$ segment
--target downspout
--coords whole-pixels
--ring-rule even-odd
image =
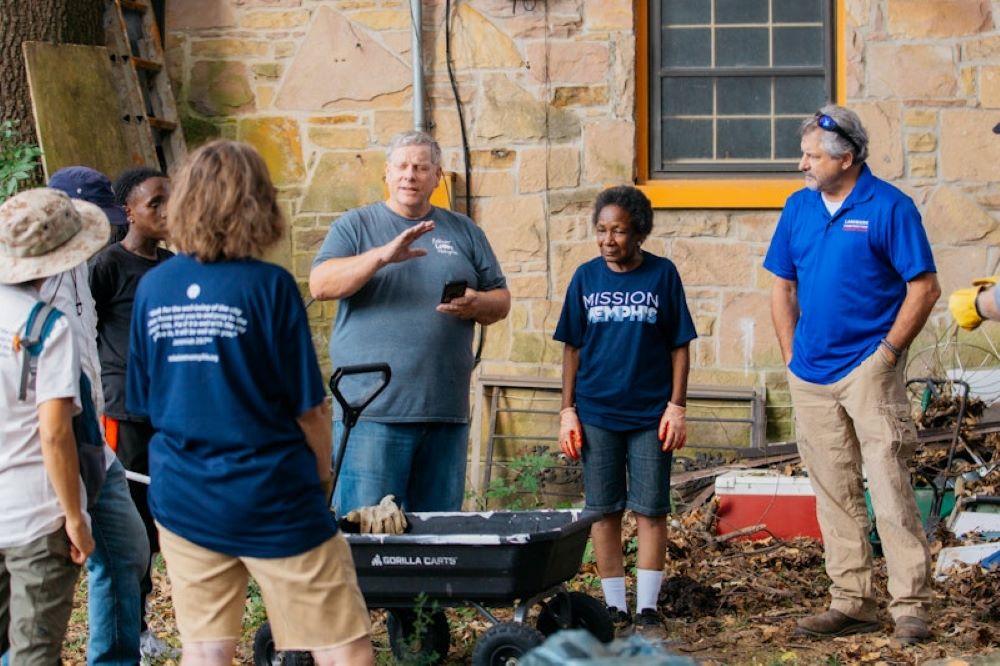
[[[410,8],[412,27],[412,44],[411,48],[413,83],[413,118],[414,128],[418,131],[426,131],[424,80],[424,74],[422,64],[422,11],[421,0],[410,0]]]

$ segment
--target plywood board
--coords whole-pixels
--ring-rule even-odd
[[[35,42],[25,42],[23,46],[35,122],[46,178],[61,167],[83,165],[99,170],[113,179],[125,168],[143,164],[142,156],[130,150],[126,139],[108,51],[103,47]]]

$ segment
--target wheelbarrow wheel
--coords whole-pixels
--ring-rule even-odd
[[[545,638],[543,634],[537,630],[524,624],[511,622],[501,622],[489,628],[477,641],[472,657],[472,665],[477,666],[514,666],[526,653],[544,642]]]
[[[607,643],[614,639],[614,625],[603,603],[582,592],[559,593],[543,604],[536,621],[536,627],[545,637],[563,629],[585,629],[601,642]]]
[[[417,614],[408,608],[387,611],[387,631],[391,649],[397,660],[402,663],[417,661],[424,664],[441,664],[446,659],[450,646],[450,630],[446,615],[440,610],[427,615],[423,630],[418,634],[416,630]]]
[[[272,666],[276,665],[293,666],[313,666],[314,662],[310,652],[292,651],[279,652],[275,648],[272,632],[269,622],[264,622],[258,629],[255,635],[253,646],[254,666]]]

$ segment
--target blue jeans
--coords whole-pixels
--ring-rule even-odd
[[[90,512],[95,549],[87,561],[89,598],[88,603],[89,624],[88,665],[103,664],[138,664],[140,657],[139,647],[141,608],[140,582],[149,565],[149,546],[144,525],[130,495],[123,466],[116,459],[107,470],[107,476],[95,506]]]
[[[606,514],[617,513],[627,508],[643,516],[656,517],[670,513],[670,475],[673,453],[662,451],[656,428],[643,430],[613,431],[583,424],[584,440],[582,458],[586,508]]]
[[[418,423],[386,423],[359,421],[350,434],[333,502],[337,515],[342,516],[359,507],[377,504],[386,494],[393,494],[406,511],[460,511],[464,496],[468,438],[468,424],[426,422]],[[342,421],[335,421],[333,443],[334,465],[344,428]]]

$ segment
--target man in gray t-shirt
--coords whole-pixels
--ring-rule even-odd
[[[467,217],[430,205],[430,197],[442,177],[440,148],[429,134],[408,131],[393,138],[388,149],[385,174],[390,200],[348,212],[333,224],[313,264],[309,282],[312,295],[319,300],[340,300],[330,342],[330,355],[334,366],[387,361],[392,369],[392,383],[367,409],[352,433],[333,504],[341,516],[359,507],[377,504],[384,495],[393,494],[408,511],[459,511],[463,499],[468,432],[469,384],[473,364],[472,343],[475,322],[487,325],[503,319],[510,309],[510,295],[498,262],[482,230]],[[446,283],[465,282],[464,292],[444,304],[441,298]],[[338,441],[343,425],[336,415],[334,441]],[[344,393],[363,390],[345,380]]]

